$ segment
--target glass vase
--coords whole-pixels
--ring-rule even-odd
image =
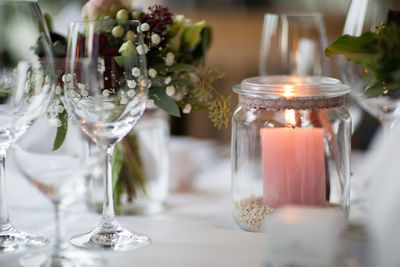
[[[122,215],[149,215],[161,212],[165,209],[169,190],[170,165],[169,146],[170,133],[169,124],[169,115],[161,109],[155,108],[148,108],[134,130],[117,145],[114,152],[113,168],[113,177],[114,203],[116,213]],[[87,198],[89,206],[97,211],[101,211],[103,196],[102,192],[103,184],[101,177],[95,177],[92,181]]]
[[[262,231],[266,220],[270,214],[286,205],[314,206],[332,208],[341,210],[348,215],[350,196],[350,141],[351,121],[350,116],[344,105],[345,95],[349,93],[349,88],[336,79],[326,77],[298,76],[266,76],[244,79],[240,85],[236,85],[233,89],[239,96],[239,104],[232,118],[232,184],[233,216],[240,228],[247,231]]]

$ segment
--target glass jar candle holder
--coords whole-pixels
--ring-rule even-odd
[[[241,229],[249,231],[262,231],[268,216],[275,210],[287,205],[316,206],[342,210],[347,216],[349,211],[350,191],[350,142],[351,118],[344,106],[345,95],[349,93],[349,87],[334,78],[306,76],[264,76],[244,79],[242,83],[233,87],[233,91],[239,95],[239,104],[233,115],[232,124],[232,191],[234,219]]]

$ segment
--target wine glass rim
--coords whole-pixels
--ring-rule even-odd
[[[295,13],[296,12],[292,13],[288,12],[289,13],[265,13],[264,16],[271,16],[288,17],[319,17],[323,18],[324,16],[322,13],[318,12],[313,12]]]
[[[233,91],[239,94],[251,95],[261,97],[259,96],[269,97],[273,96],[280,97],[287,97],[296,98],[320,96],[327,97],[334,97],[344,95],[350,93],[350,87],[339,80],[334,78],[321,76],[305,76],[283,75],[276,75],[272,76],[259,76],[247,78],[242,80],[241,84],[238,84],[233,87]]]
[[[125,23],[128,22],[140,24],[142,23],[138,20],[123,20],[113,19],[109,18],[111,19],[95,20],[87,20],[73,21],[70,23],[71,25],[76,24],[97,24],[111,22]]]
[[[18,3],[18,2],[22,3],[26,2],[27,3],[34,3],[38,4],[37,0],[0,0],[0,3]]]

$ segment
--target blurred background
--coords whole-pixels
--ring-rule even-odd
[[[194,22],[205,19],[212,28],[213,32],[212,44],[207,59],[207,66],[216,67],[227,75],[217,83],[217,88],[225,94],[232,94],[232,86],[240,82],[244,78],[258,75],[259,59],[264,13],[305,13],[320,12],[325,16],[328,39],[329,44],[341,35],[343,28],[350,0],[222,0],[167,0],[163,1],[151,0],[133,0],[134,7],[146,9],[149,5],[158,4],[167,5],[173,14],[183,13]],[[217,130],[208,119],[207,110],[202,111],[196,111],[179,119],[171,117],[171,130],[173,135],[186,135],[203,139],[215,139],[224,144],[230,144],[230,125],[225,129]],[[66,33],[68,24],[72,20],[79,20],[81,16],[81,7],[87,1],[81,0],[39,0],[42,10],[53,15],[55,30],[61,33]],[[362,119],[353,135],[352,146],[356,149],[366,149],[370,140],[378,126],[378,122],[367,114],[363,113]],[[339,72],[336,58],[329,59],[331,76],[339,78]],[[237,95],[232,95],[231,108],[233,111],[237,104]]]

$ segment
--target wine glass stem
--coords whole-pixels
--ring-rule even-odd
[[[64,249],[68,246],[68,242],[66,241],[65,234],[65,229],[61,219],[65,210],[62,207],[59,202],[53,202],[55,210],[55,221],[56,225],[55,238],[55,251],[58,251]]]
[[[12,227],[12,226],[9,219],[9,215],[6,196],[6,184],[5,169],[6,149],[4,149],[0,148],[0,232],[9,231]]]
[[[106,223],[113,224],[115,220],[114,206],[113,201],[113,196],[112,175],[112,159],[114,147],[114,144],[110,144],[106,149],[106,153],[105,158],[106,162],[105,183],[104,182],[105,192],[103,206],[103,213],[102,215],[103,223]]]

